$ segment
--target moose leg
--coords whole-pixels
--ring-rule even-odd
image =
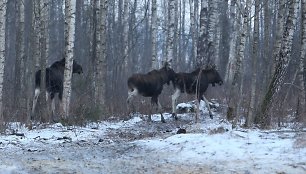
[[[37,102],[40,92],[40,90],[41,89],[37,88],[35,90],[33,102],[32,110],[32,114],[31,118],[32,120],[35,112],[35,109]]]
[[[158,100],[157,98],[158,108],[159,113],[160,111],[161,117],[161,122],[164,123],[165,123],[165,120],[162,113],[162,107],[159,101]]]
[[[53,121],[55,121],[55,99],[53,98],[51,99],[51,103],[52,117]]]
[[[203,99],[203,101],[204,101],[209,112],[210,118],[213,119],[213,115],[211,111],[210,104],[209,106],[209,101],[206,99],[204,95],[202,95]]]
[[[126,103],[127,101],[127,106],[129,113],[131,109],[130,108],[131,103],[132,99],[133,97],[134,99],[134,96],[138,95],[138,90],[136,89],[131,89],[133,90],[129,90],[128,93],[128,97]]]
[[[158,100],[158,96],[153,96],[151,99],[152,106],[155,105],[157,105],[157,109],[158,111],[161,115],[161,122],[164,123],[165,123],[165,120],[162,114],[162,107],[159,101]]]
[[[177,98],[180,96],[181,92],[179,89],[176,89],[175,93],[172,95],[172,117],[174,117],[176,121],[178,118],[177,117],[176,110],[176,106]]]

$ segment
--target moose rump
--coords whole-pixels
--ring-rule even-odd
[[[146,97],[151,97],[151,101],[152,105],[157,105],[158,107],[158,111],[160,112],[161,116],[161,122],[165,122],[164,118],[161,112],[162,107],[161,106],[159,102],[158,97],[161,93],[163,89],[163,85],[167,83],[169,85],[171,80],[172,82],[175,75],[175,72],[171,69],[169,63],[166,62],[162,68],[158,70],[153,70],[149,72],[146,74],[134,74],[130,77],[129,77],[127,81],[128,89],[128,94],[127,103],[129,104],[134,96],[139,95]],[[151,120],[151,116],[149,116],[149,120]]]
[[[176,102],[181,93],[194,94],[196,94],[196,96],[199,103],[201,99],[205,102],[209,112],[210,118],[213,118],[211,110],[208,101],[205,97],[204,94],[210,83],[213,87],[217,82],[217,84],[222,85],[223,83],[222,79],[217,71],[214,66],[210,67],[206,67],[206,69],[197,68],[197,69],[190,73],[177,73],[173,83],[175,90],[174,94],[172,96],[172,114],[177,120],[176,111]]]
[[[63,90],[63,84],[65,65],[65,58],[64,58],[59,61],[54,62],[50,67],[46,68],[45,80],[46,84],[46,90],[47,94],[46,95],[47,99],[50,95],[51,100],[52,116],[54,116],[55,112],[55,103],[54,98],[56,93],[58,93],[58,97],[61,101],[62,100]],[[40,94],[41,74],[41,70],[37,70],[35,76],[35,92],[33,101],[32,112],[32,116],[34,115],[37,102],[38,98]],[[73,63],[73,68],[72,73],[76,73],[80,74],[83,73],[82,67],[74,60]]]

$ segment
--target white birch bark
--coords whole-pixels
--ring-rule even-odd
[[[250,1],[248,0],[247,0],[244,11],[243,12],[243,23],[242,30],[240,34],[240,42],[238,46],[237,59],[236,57],[235,65],[234,76],[232,86],[233,90],[237,92],[231,93],[238,96],[235,96],[237,100],[235,101],[232,100],[232,102],[235,102],[235,112],[236,116],[235,118],[235,122],[236,124],[239,118],[240,110],[240,109],[242,98],[243,82],[243,78],[241,74],[243,74],[243,62],[245,49],[246,43],[247,32],[248,28],[249,14],[249,7],[248,5]]]
[[[157,49],[156,51],[157,43],[156,45],[157,39],[157,0],[152,0],[151,15],[151,29],[152,45],[152,63],[151,68],[154,69],[158,69],[157,54]]]
[[[24,2],[25,1],[21,0],[20,1],[16,1],[17,11],[17,15],[16,24],[17,28],[16,39],[16,53],[15,74],[15,82],[14,89],[15,87],[14,94],[14,102],[17,108],[25,108],[25,102],[24,97],[21,97],[22,93],[25,89],[24,81],[25,67],[25,55],[24,57],[25,51],[25,45],[24,40],[25,36],[24,31],[25,24],[24,23]]]
[[[231,26],[230,31],[232,34],[229,36],[231,36],[230,40],[230,44],[229,59],[227,65],[225,77],[225,82],[232,83],[234,75],[235,63],[236,51],[236,47],[238,31],[237,27],[238,25],[238,21],[236,18],[236,0],[231,0],[230,11],[230,22]]]
[[[2,0],[1,2],[0,0],[0,123],[3,123],[3,85],[4,73],[5,55],[5,36],[6,18],[6,5],[7,1],[6,0]]]
[[[273,76],[268,89],[261,104],[261,112],[259,116],[259,123],[263,129],[269,126],[271,121],[271,117],[269,116],[268,112],[275,98],[275,93],[276,95],[279,91],[283,83],[285,74],[287,71],[291,55],[291,51],[294,31],[295,31],[295,27],[297,22],[297,17],[299,4],[299,0],[294,0],[289,2],[289,14],[286,21],[283,34],[282,35],[282,40],[280,52],[276,54],[277,56],[277,62]]]
[[[195,3],[194,5],[194,0],[189,0],[190,12],[190,33],[192,40],[192,45],[191,58],[192,60],[196,60],[197,63],[196,57],[197,59],[197,43],[196,38],[197,40],[196,33],[196,29],[195,22],[196,24],[196,19],[194,11],[195,11],[194,9]],[[191,60],[190,62],[192,62]]]
[[[100,5],[96,7],[98,7],[100,12],[98,13],[97,14],[97,38],[97,42],[99,39],[99,43],[97,43],[97,51],[100,50],[97,54],[96,65],[96,78],[97,76],[96,83],[96,93],[95,95],[98,106],[101,108],[105,108],[105,104],[106,88],[105,84],[106,74],[106,30],[107,10],[107,0],[100,0]]]
[[[196,62],[197,67],[203,66],[204,65],[208,63],[206,52],[206,49],[208,45],[207,42],[207,24],[208,20],[207,16],[208,10],[208,1],[206,0],[202,0],[201,3],[200,19],[200,23],[199,36],[197,45]]]
[[[101,34],[102,36],[101,29],[101,16],[100,14],[101,10],[100,1],[102,0],[95,0],[93,6],[94,4],[93,9],[95,9],[93,13],[95,13],[94,15],[95,19],[93,22],[93,26],[95,26],[95,28],[93,36],[95,37],[93,40],[93,48],[94,46],[93,51],[96,51],[92,54],[95,56],[94,60],[95,60],[94,64],[95,70],[93,79],[94,83],[94,103],[97,105],[99,105],[100,95],[100,84],[99,86],[100,73],[99,71],[101,67],[100,68],[99,62],[101,62],[97,59],[101,59],[102,54],[101,49]]]
[[[168,3],[169,13],[169,17],[168,34],[168,40],[167,57],[167,61],[170,62],[171,62],[174,57],[174,38],[175,22],[174,18],[175,12],[175,0],[169,0]]]
[[[209,9],[208,26],[208,39],[207,58],[207,62],[205,62],[206,65],[211,64],[215,64],[216,54],[215,56],[216,50],[216,44],[214,39],[215,39],[216,32],[217,16],[217,5],[218,1],[216,0],[209,0],[209,4],[210,8]]]
[[[63,92],[63,99],[62,103],[63,111],[62,115],[64,119],[68,118],[69,114],[70,105],[71,91],[72,68],[73,62],[73,51],[74,47],[75,31],[75,18],[76,4],[76,0],[65,0],[65,44],[66,42],[65,49],[65,69],[64,73]]]
[[[41,77],[41,93],[43,94],[41,97],[42,108],[45,112],[42,113],[41,118],[42,121],[45,122],[49,121],[49,105],[47,105],[46,90],[46,79],[45,75],[47,62],[48,46],[48,20],[48,4],[47,0],[43,0],[39,1],[36,2],[39,2],[40,18],[40,36],[39,41],[40,59]],[[52,115],[54,114],[52,111]]]
[[[249,128],[253,122],[253,118],[255,113],[255,102],[256,96],[257,90],[256,92],[257,74],[257,65],[258,53],[259,35],[259,1],[255,1],[255,7],[254,22],[254,26],[253,43],[252,62],[252,71],[251,89],[249,109],[249,110],[246,124]]]
[[[277,61],[277,57],[280,51],[282,42],[282,35],[284,31],[284,25],[285,17],[286,7],[287,1],[285,0],[280,0],[279,3],[279,7],[277,17],[277,24],[276,39],[274,47],[273,56],[274,60],[273,61],[272,74],[273,74],[275,69],[275,65]],[[267,35],[266,37],[268,37]]]
[[[301,105],[301,107],[304,109],[301,109],[301,113],[304,114],[306,110],[305,111],[306,97],[306,58],[306,0],[302,0],[302,10],[301,8],[302,16],[302,22],[301,27],[302,32],[301,36],[302,38],[302,42],[300,54],[300,73],[299,80],[300,84],[299,85],[301,89],[300,91]],[[305,119],[304,121],[306,121]]]
[[[123,18],[123,28],[124,50],[124,61],[125,59],[124,64],[125,70],[127,70],[129,55],[128,56],[129,52],[129,48],[128,39],[129,34],[128,33],[129,29],[129,25],[128,21],[129,17],[129,0],[124,0],[124,6],[123,13],[124,11]]]

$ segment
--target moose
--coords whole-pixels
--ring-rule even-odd
[[[207,99],[205,98],[204,93],[207,89],[210,83],[214,87],[216,83],[222,86],[223,82],[220,76],[215,67],[215,66],[210,65],[212,66],[208,66],[204,69],[205,68],[198,68],[192,72],[190,73],[185,73],[181,72],[176,74],[173,84],[175,91],[173,95],[172,96],[172,115],[176,120],[177,118],[176,111],[176,107],[175,109],[177,99],[180,95],[182,93],[192,94],[196,94],[196,96],[199,103],[201,99],[205,102],[209,112],[210,118],[213,118],[213,116]]]
[[[56,93],[58,93],[58,97],[61,101],[62,100],[63,90],[64,68],[65,70],[65,58],[64,58],[59,61],[54,62],[50,67],[46,68],[46,78],[45,76],[46,84],[46,89],[47,95],[46,93],[47,99],[50,95],[51,100],[52,116],[54,116],[55,112],[55,103],[54,98]],[[37,70],[35,76],[35,92],[33,101],[32,112],[32,116],[34,115],[35,109],[40,92],[41,76],[41,70]],[[73,68],[72,73],[76,73],[80,74],[83,73],[82,66],[78,64],[74,59],[73,62]]]
[[[146,97],[151,97],[151,103],[153,108],[153,105],[157,105],[158,111],[161,115],[161,122],[165,123],[165,120],[162,114],[161,108],[162,109],[161,105],[159,102],[158,97],[161,93],[163,89],[163,85],[167,83],[169,85],[171,80],[173,82],[174,76],[175,78],[175,73],[168,62],[165,62],[162,68],[158,70],[153,70],[149,72],[146,74],[138,74],[140,73],[134,74],[128,78],[127,82],[128,88],[128,94],[127,103],[129,104],[134,96],[139,95]],[[149,114],[149,120],[151,120],[151,116]]]

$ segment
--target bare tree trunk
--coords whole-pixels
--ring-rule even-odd
[[[287,18],[284,30],[282,37],[282,42],[280,51],[276,54],[277,56],[277,62],[273,76],[268,89],[263,100],[261,104],[261,109],[260,114],[258,119],[259,123],[262,128],[267,128],[271,123],[271,117],[268,112],[269,112],[270,107],[271,107],[276,94],[277,94],[283,83],[285,74],[286,74],[290,59],[291,55],[291,51],[293,36],[295,29],[299,4],[299,0],[289,1],[289,14]]]
[[[247,1],[243,12],[243,24],[242,29],[239,36],[240,38],[237,55],[235,60],[235,64],[234,67],[235,67],[233,75],[233,80],[231,84],[230,85],[230,93],[229,110],[227,114],[227,119],[231,119],[235,118],[235,125],[239,118],[242,93],[243,85],[243,80],[242,82],[243,76],[240,74],[243,74],[243,67],[242,69],[243,62],[246,43],[246,38],[248,27],[249,15],[249,6],[248,8],[249,1]]]
[[[207,36],[207,22],[208,16],[207,18],[208,12],[208,4],[207,0],[202,0],[201,4],[200,19],[200,26],[198,42],[197,47],[197,54],[196,63],[197,67],[203,66],[204,65],[208,63],[207,50],[208,45],[206,44],[208,43]]]
[[[24,80],[25,85],[25,89],[26,103],[27,113],[26,124],[30,123],[30,121],[32,113],[32,109],[33,91],[33,87],[35,76],[35,58],[33,49],[35,44],[34,45],[35,38],[34,34],[33,21],[33,15],[34,17],[33,9],[34,11],[33,5],[33,1],[31,0],[26,4],[25,8],[29,10],[25,10],[25,23],[30,24],[25,27],[25,33],[27,33],[26,37],[25,38],[25,68],[25,72],[24,72],[26,80]]]
[[[37,119],[41,121],[48,121],[44,119],[47,118],[47,114],[48,114],[47,110],[46,91],[46,63],[45,44],[45,40],[44,36],[45,32],[45,20],[43,17],[43,12],[44,2],[46,1],[33,1],[33,13],[34,11],[33,20],[33,25],[34,41],[33,45],[34,51],[35,70],[41,69],[40,90],[40,94],[38,102],[39,100],[39,107],[36,107],[38,111],[38,112],[35,113],[39,113],[39,118],[35,117],[34,119]],[[34,116],[33,114],[32,117]]]
[[[249,109],[250,109],[248,113],[246,125],[248,127],[250,127],[253,122],[253,118],[255,113],[255,108],[256,94],[257,72],[257,62],[259,54],[258,55],[259,32],[259,1],[255,1],[255,6],[254,25],[253,44],[252,63],[252,71],[251,87],[251,91]]]
[[[5,36],[6,18],[6,5],[7,1],[5,0],[1,1],[0,2],[0,124],[2,124],[4,120],[3,119],[3,83],[4,75],[5,57]]]
[[[151,29],[152,45],[152,63],[151,67],[152,69],[156,69],[158,68],[157,51],[157,33],[157,2],[156,0],[152,0],[152,5],[151,9],[152,13],[151,18]]]
[[[124,11],[123,18],[123,36],[124,42],[123,40],[124,44],[124,70],[127,70],[129,55],[129,45],[128,38],[129,34],[128,36],[129,26],[128,22],[129,16],[129,0],[124,0],[124,6],[123,13]]]
[[[48,18],[48,4],[47,0],[46,0],[39,1],[40,5],[39,4],[40,14],[40,35],[39,42],[40,58],[41,76],[41,86],[43,87],[42,94],[42,100],[44,108],[44,113],[42,113],[41,118],[42,121],[45,122],[49,121],[49,115],[47,103],[46,94],[46,78],[45,76],[47,60],[47,52],[48,48],[47,44],[48,38],[47,32],[48,30],[48,26],[47,22],[49,21]]]
[[[25,63],[25,59],[24,55],[25,51],[24,38],[25,38],[24,29],[25,25],[24,20],[24,12],[25,14],[24,7],[24,2],[21,0],[20,1],[16,1],[17,15],[16,24],[17,28],[16,41],[16,54],[15,73],[14,98],[14,102],[16,109],[19,114],[17,115],[23,115],[24,113],[21,108],[26,108],[25,104],[26,104],[23,96],[22,93],[25,89],[23,81],[24,81]]]
[[[167,57],[167,61],[170,62],[173,60],[174,56],[174,36],[175,22],[174,18],[175,12],[175,1],[177,0],[170,0],[168,1],[169,13],[169,17],[168,34],[168,40]]]
[[[207,62],[205,62],[206,65],[211,64],[215,64],[216,57],[215,52],[216,54],[216,44],[214,39],[215,39],[216,32],[217,16],[217,5],[218,1],[216,0],[209,0],[209,9],[208,26],[208,44],[206,50],[207,48]]]
[[[101,28],[102,30],[101,23],[101,17],[100,13],[101,9],[100,2],[102,0],[94,0],[92,6],[93,4],[93,22],[92,24],[94,28],[93,33],[92,47],[93,61],[93,67],[94,71],[93,78],[94,102],[96,106],[98,106],[100,97],[99,96],[99,92],[101,92],[99,88],[99,73],[98,69],[102,67],[98,67],[99,60],[97,59],[101,58],[102,54],[101,51],[101,37],[102,33]]]
[[[96,69],[96,90],[95,88],[96,94],[95,93],[96,100],[96,105],[100,107],[98,108],[104,108],[101,110],[105,111],[106,97],[106,88],[105,84],[106,78],[106,29],[107,9],[107,0],[101,0],[100,2],[100,6],[97,6],[97,13],[100,17],[96,16],[98,17],[97,30],[97,36],[96,34],[97,40],[97,48]],[[100,15],[98,12],[100,9]]]
[[[238,24],[239,19],[236,19],[236,4],[236,0],[231,0],[230,11],[230,26],[231,24],[230,31],[231,35],[230,42],[229,59],[227,65],[225,77],[225,82],[227,82],[230,84],[232,83],[234,75],[236,51],[237,39],[238,32],[238,28],[236,27],[240,26]]]
[[[75,19],[76,1],[74,0],[65,0],[65,44],[66,42],[65,49],[65,69],[64,73],[63,92],[62,113],[62,118],[67,119],[69,115],[70,104],[71,92],[71,83],[72,75],[73,55],[74,44],[75,34]]]
[[[299,79],[300,83],[299,85],[301,89],[300,96],[301,100],[301,107],[302,109],[300,111],[301,115],[300,118],[306,111],[305,107],[306,101],[306,0],[302,0],[301,7],[303,8],[301,9],[302,15],[302,22],[301,27],[302,33],[301,38],[302,36],[302,42],[300,54],[300,70],[301,74]],[[305,119],[301,121],[304,121],[304,124],[306,124],[306,119],[304,118]]]
[[[194,0],[189,0],[190,10],[190,34],[192,39],[192,43],[191,47],[192,51],[191,50],[191,55],[190,59],[193,60],[189,62],[198,62],[197,55],[197,45],[196,38],[197,40],[196,35],[196,19],[194,11],[195,11],[194,8],[195,4]]]

